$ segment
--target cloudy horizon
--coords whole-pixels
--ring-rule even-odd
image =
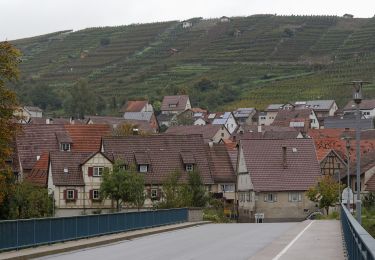
[[[0,41],[17,39],[45,34],[63,30],[81,30],[89,27],[125,25],[135,23],[146,23],[162,21],[181,20],[197,17],[210,18],[224,16],[247,16],[255,14],[302,15],[334,15],[341,16],[347,12],[361,18],[373,17],[375,12],[375,1],[361,0],[355,2],[346,0],[338,1],[326,1],[320,0],[305,2],[294,0],[241,0],[231,1],[207,0],[203,1],[195,0],[186,1],[160,0],[108,0],[104,1],[98,0],[0,0],[0,10],[4,11],[0,17]]]

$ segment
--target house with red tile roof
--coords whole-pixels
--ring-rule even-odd
[[[131,101],[127,101],[123,107],[121,108],[120,113],[123,114],[127,112],[154,112],[153,106],[147,101],[149,100],[133,100]]]
[[[177,126],[169,127],[166,132],[166,134],[181,135],[186,135],[197,134],[202,135],[205,143],[214,142],[214,143],[218,143],[223,139],[229,139],[231,135],[227,129],[224,125],[214,125],[208,124],[210,125],[201,125],[181,126]]]
[[[309,139],[248,139],[250,140],[240,140],[239,145],[237,169],[238,209],[240,221],[246,222],[263,221],[267,222],[290,221],[300,221],[316,210],[315,205],[305,196],[305,192],[312,186],[315,185],[321,175],[319,163],[317,159],[313,140]]]
[[[164,96],[161,106],[161,113],[164,114],[178,114],[186,110],[191,108],[191,105],[190,100],[188,95],[176,95],[174,96]]]

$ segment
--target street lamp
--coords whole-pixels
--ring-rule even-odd
[[[346,135],[342,137],[343,138],[341,139],[346,141],[346,150],[347,164],[346,162],[347,170],[347,203],[347,207],[350,212],[350,209],[350,174],[350,153],[349,155],[350,147],[350,141],[352,138],[348,135]]]
[[[356,80],[358,81],[352,81],[353,87],[354,88],[353,95],[353,99],[356,104],[356,181],[357,183],[356,188],[357,192],[356,209],[356,215],[358,223],[361,224],[361,205],[360,186],[361,182],[360,181],[360,130],[361,132],[360,121],[361,117],[360,114],[360,104],[363,98],[362,87],[364,82],[360,80]]]

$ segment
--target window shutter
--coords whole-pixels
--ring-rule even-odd
[[[89,199],[93,199],[93,190],[89,190]]]
[[[74,191],[74,199],[76,200],[78,197],[78,191],[76,188]]]
[[[298,195],[298,201],[302,201],[302,196],[300,192]]]
[[[67,198],[67,190],[64,190],[63,193],[63,199],[66,200]]]
[[[93,167],[88,167],[88,176],[91,177],[93,176]]]
[[[277,194],[275,192],[274,197],[274,202],[277,202]]]
[[[151,198],[151,187],[147,187],[147,197],[150,198]]]
[[[265,194],[264,197],[264,202],[267,202],[267,195],[269,194]]]

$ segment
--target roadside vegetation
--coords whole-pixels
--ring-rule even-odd
[[[371,236],[375,238],[375,194],[373,193],[369,193],[363,201],[362,216],[362,225],[371,235]]]

